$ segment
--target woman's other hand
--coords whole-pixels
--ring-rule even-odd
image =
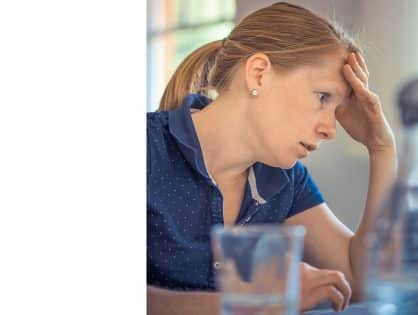
[[[352,293],[350,286],[343,273],[338,271],[330,270],[324,270],[318,269],[305,263],[300,263],[301,287],[301,300],[300,304],[301,311],[308,311],[317,305],[326,301],[330,301],[334,310],[337,311],[341,311],[346,308],[350,300]]]

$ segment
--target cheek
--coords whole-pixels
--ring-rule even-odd
[[[301,129],[306,129],[312,128],[317,117],[319,112],[316,104],[314,104],[311,98],[302,98],[292,103],[291,109],[288,111],[287,116],[289,124],[290,124],[296,128]]]
[[[307,95],[299,94],[293,96],[282,91],[278,90],[267,95],[260,97],[251,114],[257,116],[259,130],[262,134],[270,143],[285,144],[293,143],[307,133],[308,129],[312,129],[313,124],[312,119],[314,114],[312,100]]]
[[[274,131],[281,128],[278,127],[282,126],[286,119],[285,118],[287,114],[279,104],[271,99],[267,98],[260,98],[257,104],[253,104],[254,106],[252,109],[250,114],[252,119],[256,119],[259,121],[259,125],[262,125],[264,130],[269,130],[272,132],[276,132]]]
[[[298,130],[306,126],[311,118],[312,113],[308,111],[305,104],[302,104],[294,102],[288,105],[288,107],[285,113],[283,113],[283,125],[288,129],[290,133],[294,133]]]

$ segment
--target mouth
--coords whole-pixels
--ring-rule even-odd
[[[299,142],[299,144],[300,144],[309,152],[311,152],[317,149],[317,146],[315,145],[303,142]]]

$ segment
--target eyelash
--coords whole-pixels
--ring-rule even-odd
[[[331,95],[330,93],[322,92],[318,92],[319,99],[321,104],[323,104],[329,99]],[[321,101],[321,98],[322,94],[325,98],[325,99]]]

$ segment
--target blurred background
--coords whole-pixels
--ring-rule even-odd
[[[359,44],[363,48],[370,75],[370,88],[379,95],[386,116],[394,131],[399,144],[399,123],[396,102],[398,89],[408,78],[418,75],[418,0],[402,0],[398,1],[388,0],[305,0],[288,2],[304,6],[322,15],[336,20]],[[278,1],[257,0],[147,0],[147,112],[156,110],[166,84],[180,62],[195,49],[208,42],[224,38],[240,20],[254,10],[271,4]],[[333,140],[322,144],[320,150],[312,154],[310,158],[302,161],[309,169],[334,213],[349,227],[354,230],[358,223],[364,207],[368,183],[368,157],[366,149],[349,138],[338,125],[338,136]]]

